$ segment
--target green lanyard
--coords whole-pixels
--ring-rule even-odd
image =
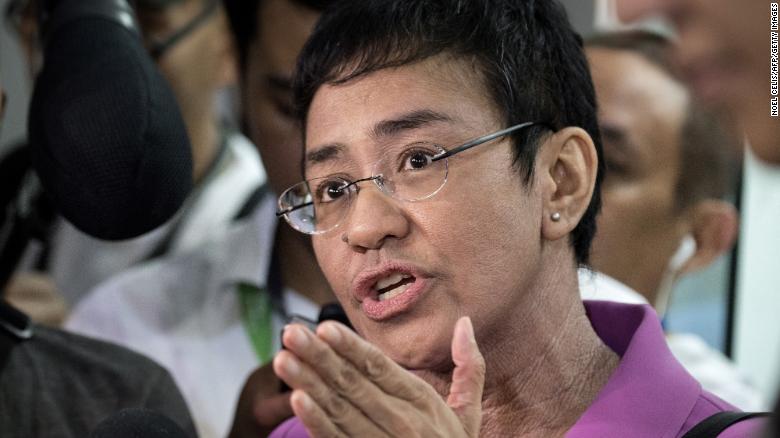
[[[241,314],[243,323],[258,358],[262,365],[272,360],[273,348],[272,306],[269,292],[265,287],[261,288],[245,283],[237,284],[241,306]]]

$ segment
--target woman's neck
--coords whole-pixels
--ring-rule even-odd
[[[286,223],[280,223],[277,229],[274,248],[275,254],[279,261],[282,282],[285,287],[292,289],[319,305],[335,301],[335,298],[327,282],[318,265],[309,240],[306,236],[292,229]]]
[[[487,378],[483,400],[482,436],[550,437],[563,436],[586,410],[607,382],[619,362],[619,357],[605,345],[594,331],[586,315],[577,291],[573,290],[571,294],[575,298],[558,318],[546,313],[544,321],[536,322],[535,333],[528,333],[521,339],[527,339],[529,334],[542,342],[529,343],[507,342],[503,345],[488,346],[486,360],[488,364]]]
[[[592,327],[580,298],[576,269],[564,272],[560,267],[557,272],[546,272],[538,277],[551,279],[546,285],[535,281],[523,288],[526,292],[512,307],[521,310],[497,319],[494,324],[477,333],[479,348],[486,361],[487,369],[483,398],[482,437],[546,437],[563,436],[592,403],[619,363],[619,357],[602,342]],[[415,372],[445,397],[449,390],[452,369],[436,371]]]

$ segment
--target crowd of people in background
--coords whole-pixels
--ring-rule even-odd
[[[135,239],[109,243],[84,234],[59,216],[49,223],[46,237],[27,248],[27,257],[4,291],[0,317],[15,335],[0,342],[10,353],[0,355],[0,436],[85,436],[110,414],[138,406],[165,414],[191,437],[269,436],[319,436],[387,436],[434,431],[452,436],[661,436],[681,436],[715,413],[743,410],[761,413],[772,405],[731,360],[694,334],[661,331],[674,286],[684,276],[707,267],[733,249],[739,234],[739,213],[733,203],[745,142],[762,161],[780,164],[780,126],[771,121],[760,89],[770,89],[766,66],[765,3],[691,0],[618,0],[612,4],[623,22],[660,14],[676,28],[673,37],[650,30],[616,30],[579,38],[556,1],[471,1],[139,0],[132,2],[145,47],[174,93],[192,146],[194,188],[177,215],[160,228]],[[32,81],[41,67],[39,0],[11,0],[5,20],[17,37]],[[339,302],[356,332],[326,322],[315,329],[291,322],[317,320],[324,305]],[[773,436],[770,421],[739,417],[721,436]],[[23,140],[0,163],[20,175],[32,173]],[[4,98],[2,112],[16,111]],[[34,328],[31,339],[17,335]]]

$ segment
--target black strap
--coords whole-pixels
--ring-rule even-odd
[[[0,332],[0,374],[1,374],[9,360],[11,351],[16,344],[20,342],[18,338],[14,336],[9,333],[4,332]]]
[[[736,423],[756,417],[769,416],[769,413],[763,412],[718,412],[703,420],[687,432],[682,438],[714,438],[731,426]]]
[[[10,357],[10,354],[14,346],[32,337],[33,333],[32,323],[29,317],[0,299],[0,373],[4,369]]]
[[[268,188],[267,184],[259,184],[249,196],[245,202],[236,214],[233,219],[234,221],[243,219],[249,216],[255,209],[268,192]]]

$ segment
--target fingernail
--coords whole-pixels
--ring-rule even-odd
[[[290,340],[294,348],[305,348],[309,345],[309,340],[307,335],[302,328],[292,325],[285,328],[286,331],[289,330],[290,336]]]
[[[476,342],[473,325],[470,317],[467,316],[462,318],[465,330],[466,340],[472,344],[476,344]]]
[[[339,329],[335,323],[326,323],[321,326],[321,333],[327,341],[331,344],[337,344],[341,341],[342,337]]]
[[[302,391],[296,391],[295,395],[299,402],[301,406],[304,410],[309,411],[312,409],[313,402],[309,395],[306,392]]]
[[[296,359],[289,357],[284,362],[283,366],[286,372],[290,375],[295,375],[299,374],[300,370],[300,367]]]

